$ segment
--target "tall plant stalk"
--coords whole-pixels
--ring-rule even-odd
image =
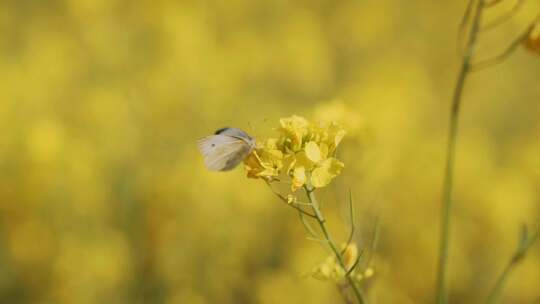
[[[448,300],[448,265],[449,245],[451,225],[451,216],[453,204],[453,188],[456,146],[458,138],[460,110],[462,102],[463,90],[469,75],[471,66],[471,62],[480,26],[481,16],[484,3],[483,0],[478,0],[473,8],[473,1],[470,2],[467,14],[469,14],[471,9],[473,10],[472,24],[469,31],[456,84],[454,90],[451,107],[447,139],[446,158],[446,164],[444,178],[441,219],[439,257],[438,264],[437,291],[437,304],[446,304]]]
[[[448,130],[446,152],[446,163],[444,177],[441,214],[441,220],[438,267],[436,293],[436,304],[444,304],[448,303],[448,266],[449,244],[451,233],[451,219],[453,204],[453,193],[455,158],[459,132],[459,120],[464,88],[470,74],[477,71],[499,64],[508,58],[529,35],[540,21],[540,13],[536,17],[526,30],[515,39],[499,54],[493,57],[473,62],[476,44],[480,32],[497,27],[514,16],[523,4],[521,0],[514,6],[510,12],[486,25],[481,25],[483,10],[499,5],[503,0],[469,0],[459,31],[458,42],[458,47],[462,60],[453,94]],[[489,296],[488,303],[492,303],[497,299],[504,285],[509,274],[513,268],[524,257],[524,252],[520,252],[512,258],[498,280]],[[530,247],[535,241],[531,241],[526,248]],[[463,46],[463,37],[467,37],[466,41]],[[535,234],[534,240],[539,235]]]

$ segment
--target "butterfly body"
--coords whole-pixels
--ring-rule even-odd
[[[207,168],[212,171],[229,171],[236,167],[246,156],[250,154],[255,147],[255,139],[242,130],[237,128],[223,128],[216,131],[214,135],[208,136],[203,138],[198,141],[198,147],[204,157],[204,161]]]

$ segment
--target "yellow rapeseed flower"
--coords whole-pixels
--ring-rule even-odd
[[[302,147],[303,139],[307,134],[309,129],[309,122],[305,118],[298,116],[294,115],[287,118],[280,119],[280,130],[282,134],[281,141],[285,153],[295,152],[299,151]]]
[[[325,187],[340,173],[344,166],[342,162],[335,158],[336,149],[346,133],[344,129],[334,122],[328,123],[324,122],[312,123],[300,116],[295,115],[280,119],[279,138],[269,138],[263,146],[258,146],[250,156],[245,159],[245,166],[248,172],[248,177],[255,178],[264,178],[268,180],[278,179],[284,164],[287,164],[286,177],[290,178],[291,188],[293,192],[307,184],[317,188]]]
[[[245,167],[247,171],[247,176],[250,178],[262,178],[270,181],[276,179],[279,175],[283,166],[283,153],[275,147],[275,139],[268,139],[264,147],[257,147],[244,161]]]

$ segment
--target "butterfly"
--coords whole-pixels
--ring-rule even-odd
[[[235,128],[223,128],[218,130],[212,135],[203,138],[198,140],[198,147],[204,157],[204,162],[207,168],[212,171],[228,171],[233,169],[251,153],[255,147],[255,139],[241,129]]]

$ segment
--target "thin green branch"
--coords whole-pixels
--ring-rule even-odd
[[[532,237],[529,238],[529,242],[527,244],[526,250],[527,249],[533,246],[540,236],[540,226],[535,232]]]
[[[497,0],[487,1],[483,0],[485,1],[484,6],[486,8],[490,8],[496,5],[501,3],[502,2],[504,1],[502,0]]]
[[[534,28],[534,24],[527,28],[527,30],[520,35],[500,54],[491,58],[482,60],[477,62],[473,63],[471,67],[471,72],[476,72],[483,69],[487,68],[500,63],[507,59],[521,44],[528,36]]]
[[[526,231],[522,232],[521,240],[518,245],[517,249],[507,263],[504,269],[496,281],[495,285],[491,290],[486,300],[486,304],[494,304],[499,303],[501,298],[504,287],[510,275],[518,264],[523,260],[527,253],[530,248],[534,245],[538,238],[540,234],[540,226],[536,231],[532,236],[533,237],[528,237]]]
[[[525,2],[524,0],[517,0],[513,7],[505,14],[484,25],[480,30],[485,31],[493,29],[499,26],[508,21],[519,12]]]
[[[298,213],[302,223],[306,230],[313,238],[320,239],[320,237],[309,223],[302,212],[298,211]]]
[[[305,203],[297,201],[296,200],[295,205],[300,206],[310,206],[310,205],[309,203]]]
[[[380,232],[380,217],[378,214],[375,219],[375,223],[373,229],[370,246],[369,256],[366,263],[367,267],[369,267],[373,258],[375,252],[377,248]]]
[[[359,304],[363,304],[367,303],[364,295],[362,291],[356,284],[348,272],[346,266],[344,262],[343,257],[330,234],[326,226],[326,221],[321,211],[317,200],[314,193],[314,188],[303,186],[306,193],[310,203],[312,204],[312,208],[316,215],[316,219],[326,240],[327,240],[329,245],[345,274],[345,277],[348,283],[351,287],[356,298]]]
[[[446,160],[446,165],[444,178],[441,217],[440,239],[436,295],[436,302],[439,304],[446,304],[448,301],[448,262],[451,221],[453,185],[455,160],[455,153],[458,134],[459,117],[463,91],[467,78],[469,74],[470,64],[476,42],[482,15],[484,0],[477,0],[475,8],[472,23],[456,84],[454,91],[451,109],[447,139]]]
[[[327,239],[323,239],[308,237],[306,237],[306,239],[317,242],[321,243],[326,244],[329,242]]]
[[[346,276],[349,276],[354,270],[358,265],[362,256],[363,256],[364,251],[361,251],[356,258],[355,262],[354,263],[349,270],[347,270]]]
[[[350,224],[351,226],[349,235],[346,244],[345,248],[342,250],[341,254],[345,254],[344,253],[347,248],[351,243],[353,239],[355,231],[355,221],[354,214],[355,214],[354,210],[354,206],[352,194],[352,192],[349,188],[349,216]]]
[[[304,210],[299,206],[294,203],[290,203],[288,199],[281,194],[274,190],[270,183],[267,180],[266,182],[272,192],[283,202],[287,205],[295,209],[304,215],[308,216],[312,218],[316,218],[316,216]]]
[[[466,34],[467,25],[469,24],[470,19],[474,5],[475,0],[469,0],[468,3],[467,7],[461,20],[458,32],[457,45],[458,55],[461,57],[463,54],[463,48],[464,48],[463,44],[464,37]]]

